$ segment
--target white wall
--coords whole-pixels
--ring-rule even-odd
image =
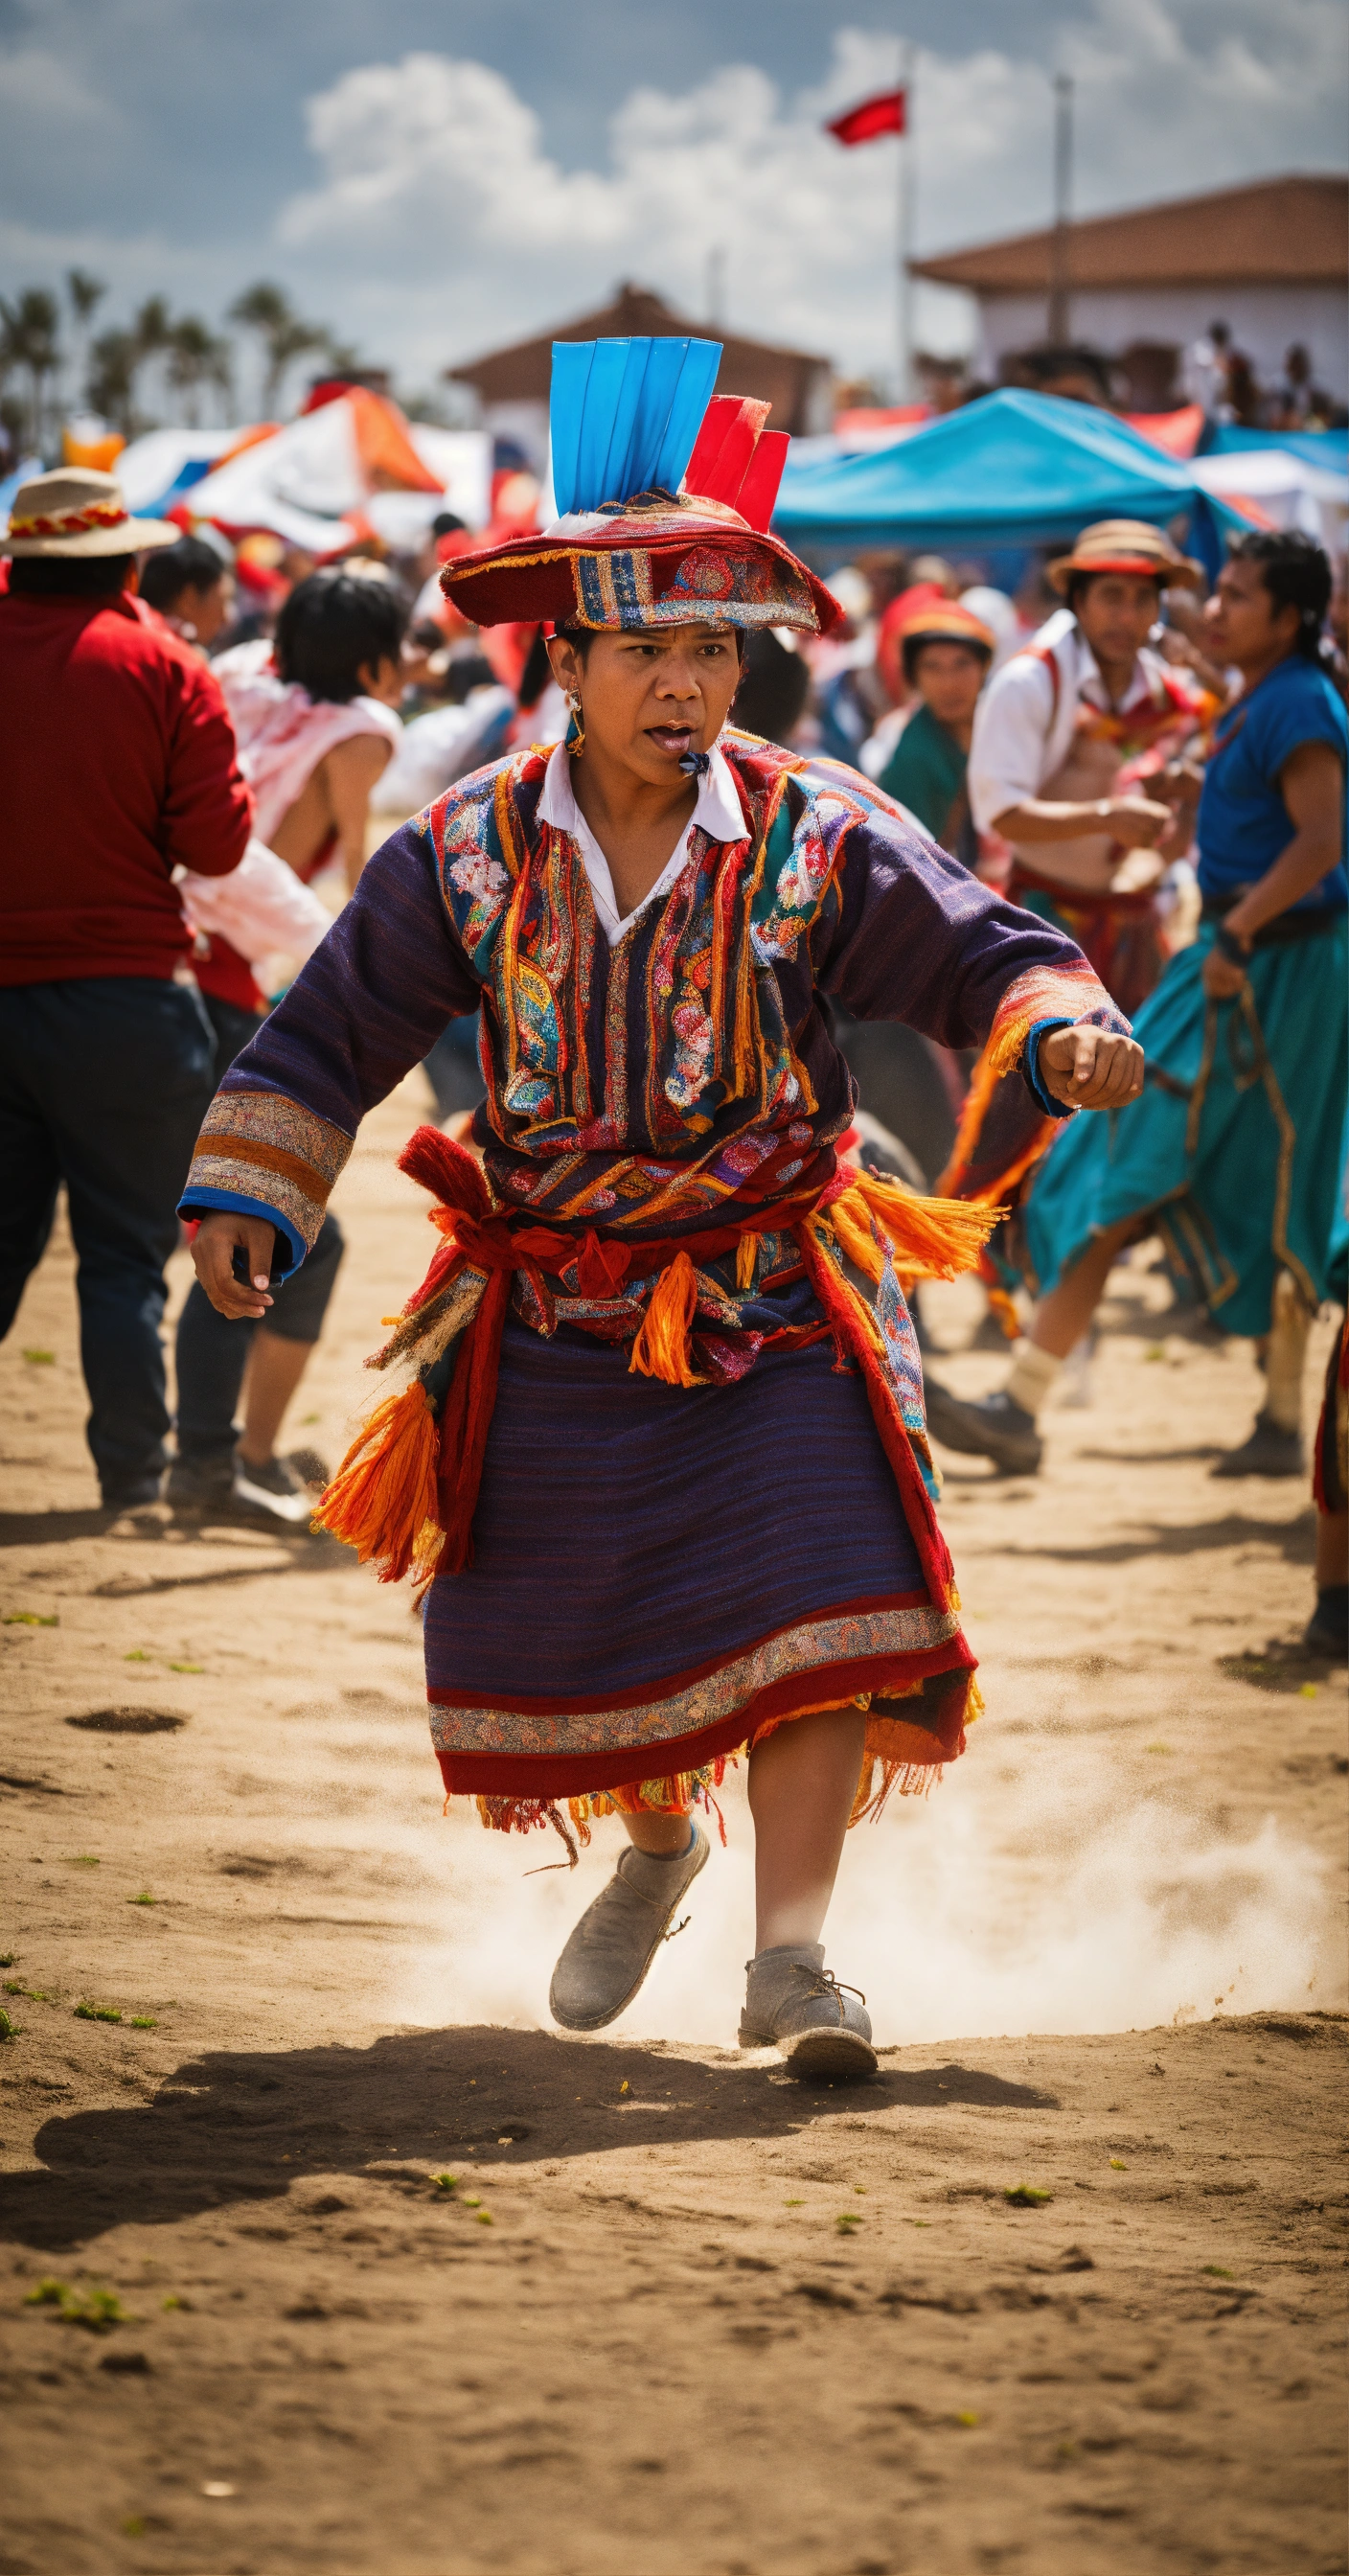
[[[1310,349],[1316,381],[1337,399],[1345,399],[1349,378],[1349,311],[1343,291],[1334,287],[1293,288],[1253,286],[1238,289],[1084,290],[1071,296],[1069,338],[1117,354],[1135,339],[1174,344],[1181,349],[1201,335],[1215,318],[1228,322],[1236,345],[1253,360],[1258,376],[1267,383],[1281,372],[1286,349],[1297,340]],[[1001,355],[1044,341],[1047,313],[1045,296],[980,296],[980,340],[975,366],[992,375]]]

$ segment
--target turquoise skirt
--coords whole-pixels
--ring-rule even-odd
[[[1154,1217],[1173,1273],[1186,1275],[1223,1330],[1252,1337],[1268,1333],[1276,1272],[1286,1266],[1313,1305],[1329,1294],[1328,1261],[1349,1070],[1349,933],[1344,915],[1331,929],[1302,941],[1257,950],[1251,957],[1246,992],[1220,1005],[1207,1001],[1200,980],[1213,929],[1173,959],[1134,1024],[1148,1064],[1141,1099],[1115,1114],[1081,1114],[1064,1127],[1034,1176],[1026,1214],[1027,1240],[1042,1294],[1052,1288],[1100,1232],[1126,1218]]]

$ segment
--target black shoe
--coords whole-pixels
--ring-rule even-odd
[[[1349,1584],[1319,1588],[1316,1609],[1303,1635],[1302,1644],[1306,1651],[1338,1663],[1349,1660]]]
[[[160,1502],[163,1485],[163,1472],[141,1478],[122,1488],[102,1490],[101,1506],[104,1511],[118,1515],[146,1508]]]
[[[295,1529],[308,1529],[314,1507],[314,1496],[293,1470],[288,1461],[274,1456],[261,1465],[248,1464],[239,1452],[234,1453],[231,1506],[234,1514]]]
[[[988,1456],[1004,1474],[1035,1474],[1039,1468],[1044,1447],[1032,1415],[1001,1390],[977,1402],[962,1402],[938,1381],[926,1376],[924,1386],[927,1426],[938,1441],[959,1453]]]
[[[1217,1478],[1303,1476],[1307,1471],[1300,1432],[1277,1425],[1266,1412],[1261,1412],[1247,1441],[1238,1449],[1226,1454],[1217,1461],[1210,1472]]]
[[[183,1517],[219,1520],[230,1517],[234,1469],[232,1453],[200,1460],[178,1456],[170,1464],[164,1499],[174,1512]]]

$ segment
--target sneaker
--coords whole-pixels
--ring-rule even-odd
[[[314,1498],[307,1485],[303,1484],[287,1461],[274,1456],[263,1464],[247,1463],[237,1450],[234,1457],[231,1493],[232,1508],[237,1513],[307,1529],[314,1510]]]
[[[1209,1472],[1216,1478],[1304,1476],[1306,1468],[1300,1431],[1277,1425],[1266,1412],[1261,1412],[1247,1441],[1239,1448],[1221,1457]]]
[[[199,1460],[177,1456],[170,1462],[164,1498],[176,1515],[193,1518],[223,1519],[230,1517],[234,1469],[232,1456],[228,1454]]]
[[[331,1480],[331,1467],[313,1447],[306,1446],[286,1453],[285,1463],[303,1485],[321,1491]]]
[[[161,1472],[145,1476],[124,1487],[115,1489],[103,1488],[101,1495],[101,1510],[119,1516],[144,1510],[159,1503],[164,1480]]]
[[[1319,1587],[1316,1608],[1303,1636],[1302,1643],[1306,1652],[1342,1663],[1349,1657],[1349,1585]]]
[[[1001,1390],[979,1401],[961,1401],[936,1379],[925,1377],[924,1391],[927,1427],[941,1444],[962,1454],[977,1454],[989,1457],[1003,1474],[1036,1474],[1041,1462],[1044,1447],[1033,1416]]]
[[[825,1966],[822,1944],[783,1946],[758,1953],[747,1965],[747,1997],[738,2033],[741,2047],[777,2046],[794,2076],[809,2080],[850,2081],[876,2072],[877,2060],[864,1994],[841,1984]]]
[[[561,2027],[582,2031],[600,2029],[610,2023],[636,1998],[659,1946],[674,1935],[667,1929],[678,1904],[705,1864],[710,1846],[706,1834],[693,1822],[691,1843],[684,1852],[668,1856],[644,1853],[631,1843],[621,1856],[613,1876],[575,1926],[554,1968],[549,1999],[551,2016]]]

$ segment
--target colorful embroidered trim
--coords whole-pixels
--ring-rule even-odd
[[[256,1196],[279,1210],[309,1250],[322,1226],[328,1195],[352,1152],[352,1138],[280,1092],[221,1089],[211,1105],[198,1140],[184,1197],[189,1199],[194,1188],[224,1190]],[[249,1172],[257,1177],[250,1192]]]

